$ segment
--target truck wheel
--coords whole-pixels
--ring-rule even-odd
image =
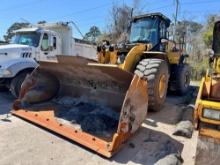
[[[136,74],[141,77],[145,79],[148,83],[148,93],[149,99],[148,108],[153,111],[159,111],[165,101],[167,92],[169,75],[168,66],[167,62],[163,60],[159,59],[144,59],[140,61],[136,68],[135,73]]]
[[[190,84],[190,78],[191,74],[189,65],[187,64],[185,64],[181,66],[178,69],[177,73],[176,86],[176,90],[177,94],[182,95],[183,95],[189,90]]]
[[[23,72],[21,73],[20,73],[13,78],[10,84],[10,90],[12,94],[15,98],[18,98],[21,87],[22,84],[25,78],[28,73],[29,72]]]
[[[6,83],[4,79],[0,79],[0,92],[2,92],[7,91],[7,88]]]
[[[0,92],[4,92],[8,90],[7,89],[5,86],[0,86]]]

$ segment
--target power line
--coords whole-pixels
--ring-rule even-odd
[[[86,18],[78,20],[74,20],[76,21],[74,22],[81,23],[87,22],[88,23],[95,20],[102,20],[103,22],[104,18],[95,16],[94,17]]]
[[[95,10],[96,9],[97,9],[109,6],[109,5],[113,3],[107,3],[105,4],[104,4],[90,8],[85,9],[76,11],[71,13],[66,14],[55,18],[55,17],[47,19],[48,20],[52,20],[60,18],[69,16],[74,15],[75,15],[86,12]]]
[[[213,10],[198,10],[194,11],[186,11],[180,12],[181,14],[190,13],[206,13],[213,12]],[[215,12],[216,14],[220,13],[220,10]]]
[[[153,10],[164,9],[165,8],[174,6],[172,5],[174,4],[171,4],[163,6],[156,8],[151,9]]]
[[[201,4],[214,3],[220,3],[220,1],[212,1],[208,0],[210,1],[204,1],[190,2],[185,2],[180,4],[183,5],[190,5],[197,4],[195,5]]]
[[[28,2],[15,5],[11,6],[6,8],[0,9],[0,13],[1,12],[12,10],[19,8],[19,9],[24,7],[31,6],[34,4],[42,2],[45,2],[45,0],[39,0],[41,1],[37,0],[32,1]]]
[[[155,8],[148,10],[151,11],[167,8],[170,7],[173,7],[173,4],[168,4],[170,5],[167,5]]]
[[[198,0],[195,2],[185,2],[180,4],[182,5],[186,5],[184,6],[189,5],[195,5],[204,4],[215,3],[219,3],[219,1],[207,0],[202,0],[198,1]],[[182,15],[182,16],[186,14],[186,15],[188,14],[199,13],[201,16],[201,13],[206,14],[210,14],[210,12],[212,12],[216,13],[216,14],[220,12],[220,11],[215,11],[215,12],[212,10],[203,10],[189,11],[185,10],[185,11],[179,13]]]
[[[208,0],[210,1],[202,1],[192,2],[188,2],[180,3],[180,5],[190,5],[197,4],[210,3],[220,3],[220,1],[212,1]],[[161,9],[167,8],[168,7],[172,7],[173,5],[174,4],[170,4],[168,5],[163,6],[156,8],[150,9],[150,11]]]
[[[79,24],[80,26],[85,25],[83,26],[89,25],[93,26],[93,25],[97,26],[98,25],[102,25],[100,24],[104,22],[101,20],[99,21],[87,23],[86,22],[81,24],[80,22]]]
[[[142,12],[146,6],[147,7],[149,5],[155,5],[155,3],[150,3],[149,2],[145,3],[144,5],[141,6],[143,7],[139,10]],[[163,2],[165,1],[160,0]],[[157,0],[157,2],[158,2],[158,1]]]

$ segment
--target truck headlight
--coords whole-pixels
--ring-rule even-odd
[[[203,117],[215,120],[220,120],[220,109],[219,111],[217,110],[209,109],[205,108],[203,111]]]
[[[6,69],[0,69],[0,76],[8,76],[12,74],[10,70]]]

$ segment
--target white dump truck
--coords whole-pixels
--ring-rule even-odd
[[[22,83],[27,74],[31,72],[35,68],[38,66],[38,61],[56,61],[56,55],[65,55],[82,56],[87,57],[92,59],[96,58],[96,50],[95,46],[87,43],[80,42],[72,37],[72,28],[66,23],[44,23],[46,24],[41,24],[27,28],[20,29],[14,32],[15,33],[10,44],[0,46],[0,86],[3,86],[9,88],[12,94],[16,97],[18,96],[20,89]]]

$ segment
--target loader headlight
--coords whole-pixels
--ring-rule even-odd
[[[205,108],[203,111],[203,117],[215,120],[220,120],[220,111],[216,110],[210,109]]]
[[[0,77],[7,76],[8,76],[12,74],[10,70],[6,69],[0,69]]]

